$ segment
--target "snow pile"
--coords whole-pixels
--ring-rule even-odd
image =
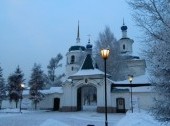
[[[118,126],[162,126],[159,122],[155,121],[153,117],[151,116],[146,112],[143,111],[139,113],[133,113],[127,112],[126,116],[119,121],[117,125]]]
[[[51,119],[47,119],[44,123],[39,126],[70,126],[59,121]]]
[[[0,112],[9,113],[16,113],[20,112],[20,109],[15,108],[17,109],[12,109],[8,108],[6,109],[1,109]]]

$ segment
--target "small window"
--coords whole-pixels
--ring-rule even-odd
[[[73,54],[71,57],[71,62],[69,63],[73,64],[75,61],[75,56]]]
[[[123,44],[123,48],[125,51],[125,44]]]
[[[74,67],[71,67],[72,72],[74,69]]]

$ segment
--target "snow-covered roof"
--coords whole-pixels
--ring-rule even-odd
[[[63,91],[62,87],[52,87],[49,89],[40,90],[41,93],[46,94],[60,93],[63,93]],[[24,90],[23,93],[23,95],[29,95],[29,90]]]
[[[144,86],[140,87],[132,87],[132,92],[139,92],[137,93],[142,92],[153,92],[152,88],[154,87],[151,86]],[[130,87],[116,87],[117,91],[113,91],[113,93],[117,93],[128,92],[131,90]]]
[[[150,83],[148,74],[143,75],[134,77],[133,76],[132,84],[149,84]],[[132,87],[133,92],[152,92],[152,88],[154,87],[150,86],[141,86],[139,87]],[[120,81],[114,81],[113,84],[130,84],[129,80],[127,79],[128,80]],[[130,87],[115,87],[118,89],[129,89],[130,92]]]
[[[135,84],[149,84],[150,83],[149,78],[150,77],[146,74],[144,75],[133,77],[132,83]],[[113,83],[118,84],[129,84],[130,83],[128,79],[127,80],[121,81],[116,81]]]
[[[46,94],[59,93],[63,93],[63,88],[61,87],[52,87],[49,89],[43,90],[39,90],[43,93]]]
[[[70,77],[75,76],[86,76],[90,75],[88,76],[95,75],[104,75],[104,72],[100,71],[101,70],[94,68],[96,69],[84,69],[86,70],[82,69],[84,70],[79,70],[78,72],[70,76]]]

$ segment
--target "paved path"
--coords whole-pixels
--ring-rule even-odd
[[[41,126],[45,121],[50,120],[50,119],[59,121],[69,125],[70,126],[86,126],[89,124],[91,124],[97,126],[104,126],[104,121],[105,117],[104,113],[88,112],[45,112],[39,111],[37,112],[23,112],[22,114],[20,113],[0,113],[0,126]],[[121,118],[125,116],[125,114],[108,114],[108,121],[109,126],[116,126],[116,124]]]

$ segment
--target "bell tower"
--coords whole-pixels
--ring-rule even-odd
[[[67,59],[66,60],[66,72],[65,70],[66,77],[70,77],[69,76],[74,74],[75,73],[79,70],[86,55],[86,49],[85,47],[81,45],[80,40],[80,34],[79,27],[79,23],[78,21],[78,25],[77,34],[76,43],[75,45],[70,47],[66,55]]]
[[[121,54],[126,55],[132,55],[133,52],[132,47],[132,46],[134,42],[132,39],[128,38],[127,34],[127,30],[128,28],[125,24],[123,19],[123,25],[121,27],[122,33],[122,37],[119,41],[119,43]]]

